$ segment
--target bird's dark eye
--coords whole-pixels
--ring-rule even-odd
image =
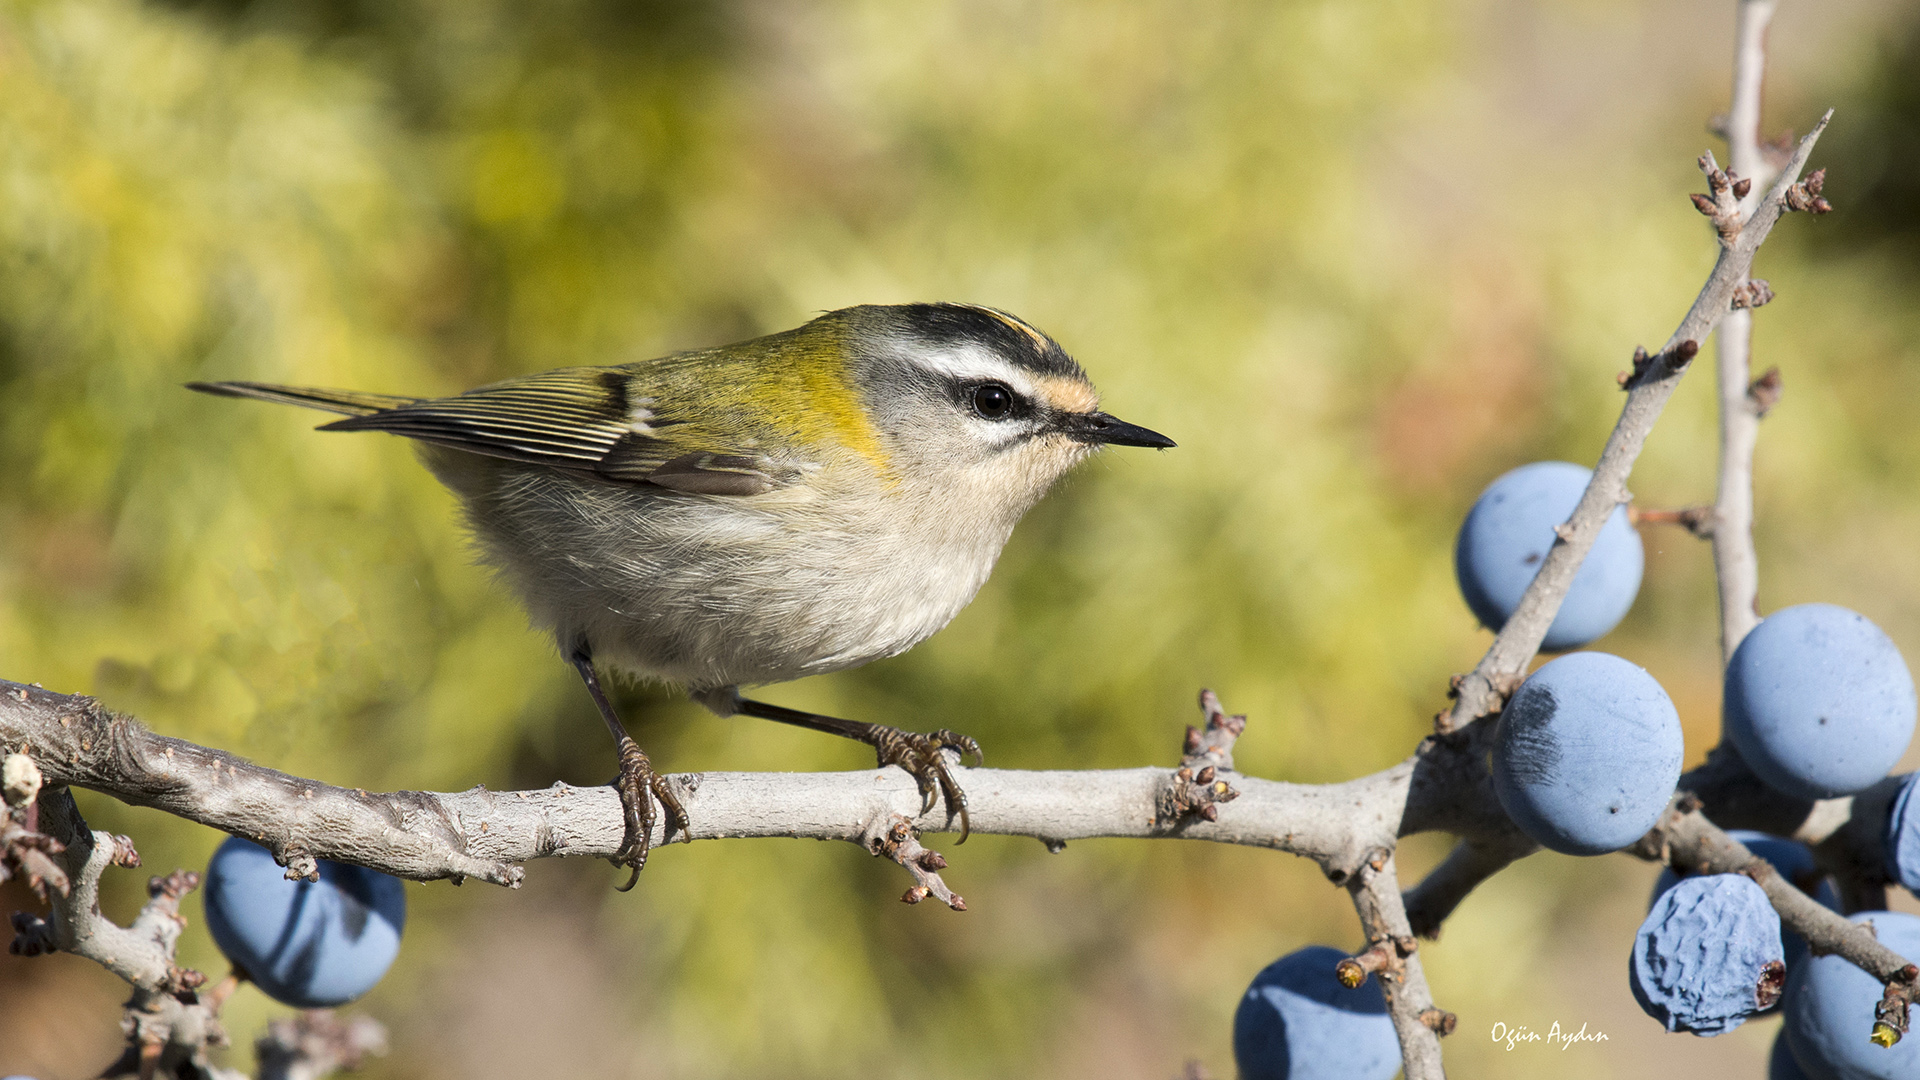
[[[1012,411],[1016,400],[1013,391],[1005,385],[997,382],[988,382],[976,386],[972,392],[972,406],[981,417],[991,420],[1005,419]]]

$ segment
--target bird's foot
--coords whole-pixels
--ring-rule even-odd
[[[957,816],[960,824],[958,844],[964,843],[971,829],[965,792],[956,781],[942,751],[949,750],[972,758],[976,766],[983,763],[983,754],[976,739],[945,729],[924,733],[910,732],[886,725],[868,725],[863,737],[875,747],[879,767],[897,765],[914,777],[923,798],[922,814],[932,809],[937,793],[944,801],[949,817]]]
[[[654,771],[647,756],[630,736],[623,735],[619,742],[620,774],[613,784],[620,797],[625,817],[625,834],[621,848],[610,859],[615,865],[631,868],[631,874],[626,883],[618,887],[619,891],[628,891],[635,885],[652,847],[652,830],[657,819],[654,798],[666,809],[669,819],[666,835],[669,839],[676,828],[684,832],[689,829],[689,820],[684,807],[666,779]]]
[[[965,794],[956,781],[943,752],[950,750],[973,758],[977,766],[984,758],[975,739],[943,728],[930,733],[909,732],[890,726],[840,719],[740,697],[733,688],[697,693],[694,698],[720,715],[741,714],[826,732],[859,741],[875,747],[879,766],[897,765],[914,777],[923,797],[921,815],[931,810],[937,793],[944,798],[949,817],[959,817],[961,844],[969,834],[970,825]]]

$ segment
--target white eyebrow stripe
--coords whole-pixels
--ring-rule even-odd
[[[1022,396],[1031,399],[1036,398],[1036,388],[1029,374],[988,350],[974,347],[963,346],[910,354],[911,361],[926,370],[963,381],[980,381],[995,380],[1005,383]]]

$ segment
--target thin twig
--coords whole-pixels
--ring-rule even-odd
[[[119,926],[101,912],[98,902],[100,877],[112,866],[137,867],[140,860],[128,838],[89,830],[66,787],[51,787],[38,792],[39,820],[46,832],[65,845],[61,855],[71,886],[65,894],[52,893],[48,920],[15,914],[15,951],[28,954],[56,950],[74,953],[102,965],[133,986],[122,1023],[128,1042],[122,1057],[104,1071],[103,1077],[192,1077],[201,1080],[246,1080],[242,1075],[210,1064],[207,1049],[227,1042],[217,1014],[224,995],[200,995],[205,976],[175,963],[175,949],[186,922],[179,913],[180,900],[198,884],[198,875],[184,870],[149,879],[149,900],[129,926]]]
[[[212,1064],[206,1052],[229,1042],[218,1015],[240,980],[235,974],[204,990],[205,976],[177,965],[174,952],[187,922],[179,911],[181,899],[199,884],[199,874],[182,870],[149,879],[149,900],[130,925],[123,928],[102,914],[98,903],[100,878],[111,866],[138,867],[140,860],[128,838],[89,830],[67,787],[36,788],[32,794],[38,818],[58,844],[68,887],[44,890],[50,909],[47,920],[21,912],[13,915],[14,953],[31,956],[62,950],[97,962],[133,986],[121,1026],[128,1042],[120,1058],[103,1070],[102,1079],[171,1077],[183,1080],[249,1080],[243,1073]],[[340,1019],[330,1011],[315,1011],[292,1021],[275,1021],[255,1046],[263,1080],[315,1080],[357,1065],[366,1054],[385,1053],[384,1028],[369,1018]]]
[[[1699,539],[1710,539],[1714,531],[1715,507],[1701,505],[1670,509],[1629,507],[1629,521],[1634,524],[1667,524],[1680,526]]]
[[[1834,912],[1779,875],[1769,863],[1755,855],[1701,813],[1699,801],[1688,793],[1676,796],[1659,825],[1632,849],[1634,854],[1699,874],[1742,873],[1754,879],[1764,890],[1785,927],[1805,938],[1815,955],[1838,954],[1884,983],[1887,995],[1875,1017],[1862,1017],[1862,1039],[1885,1023],[1900,1035],[1907,1033],[1909,1007],[1920,999],[1920,968],[1880,943],[1868,927],[1856,924]]]
[[[1359,964],[1362,971],[1371,968],[1381,984],[1401,1048],[1405,1080],[1445,1080],[1439,1038],[1453,1029],[1454,1016],[1436,1008],[1424,974],[1402,899],[1392,853],[1382,851],[1350,881],[1348,887],[1363,929],[1373,947],[1369,952],[1377,959],[1373,965]]]
[[[1539,844],[1512,827],[1507,833],[1491,837],[1473,837],[1461,840],[1441,863],[1432,870],[1415,888],[1407,890],[1403,900],[1413,934],[1423,938],[1436,939],[1445,921],[1472,890],[1507,866],[1539,849]]]
[[[1720,452],[1718,486],[1713,515],[1712,547],[1719,593],[1723,667],[1748,632],[1757,624],[1758,565],[1753,540],[1753,459],[1762,409],[1750,393],[1752,309],[1739,305],[1726,316],[1717,333]],[[1738,7],[1732,101],[1725,128],[1732,173],[1755,181],[1739,209],[1750,217],[1773,173],[1761,151],[1759,133],[1768,29],[1776,0],[1741,0]]]
[[[908,870],[916,882],[902,897],[903,902],[912,905],[930,896],[956,911],[966,911],[964,899],[949,888],[938,872],[947,866],[945,859],[937,852],[922,846],[910,822],[903,815],[882,813],[877,815],[869,827],[865,844],[876,857],[886,857]]]
[[[344,1017],[333,1010],[309,1010],[291,1018],[270,1020],[265,1033],[255,1043],[255,1056],[260,1068],[260,1080],[319,1080],[338,1071],[357,1069],[368,1056],[381,1056],[389,1052],[385,1027],[367,1015]]]
[[[1591,481],[1514,612],[1474,671],[1459,680],[1454,706],[1439,718],[1438,729],[1444,733],[1458,730],[1500,709],[1506,692],[1534,657],[1580,566],[1610,513],[1628,498],[1625,482],[1652,428],[1701,343],[1730,310],[1736,290],[1744,285],[1755,254],[1788,204],[1790,191],[1832,114],[1830,110],[1798,146],[1787,166],[1735,232],[1721,231],[1719,256],[1711,274],[1685,317],[1663,347],[1649,357],[1643,373],[1628,382],[1628,399],[1595,467]],[[1707,154],[1700,163],[1717,195],[1730,186]],[[1810,206],[1819,192],[1794,192],[1794,202]]]
[[[1720,601],[1723,667],[1758,622],[1758,561],[1753,539],[1753,463],[1760,421],[1779,401],[1781,378],[1776,367],[1755,380],[1751,374],[1753,309],[1773,295],[1765,282],[1750,281],[1718,331],[1720,443],[1720,465],[1714,519],[1713,550]],[[1849,910],[1878,910],[1885,905],[1885,879],[1878,829],[1860,829],[1850,801],[1839,814],[1833,800],[1823,804],[1802,803],[1762,790],[1729,745],[1716,752],[1719,760],[1707,774],[1718,783],[1714,792],[1696,790],[1715,819],[1724,825],[1752,807],[1769,817],[1792,817],[1793,809],[1803,811],[1791,828],[1771,830],[1788,834],[1811,833],[1823,868],[1833,874]],[[1739,0],[1732,102],[1724,129],[1732,172],[1764,184],[1774,179],[1771,157],[1760,139],[1767,34],[1776,0]],[[1814,208],[1818,194],[1817,174],[1807,182],[1814,198],[1788,201]],[[1757,192],[1749,191],[1739,210],[1748,216],[1756,210]]]
[[[1724,134],[1730,147],[1729,164],[1733,172],[1756,182],[1744,201],[1743,211],[1750,214],[1759,200],[1761,192],[1774,179],[1773,170],[1765,161],[1759,137],[1764,90],[1767,38],[1777,0],[1739,0],[1736,17],[1732,96]]]

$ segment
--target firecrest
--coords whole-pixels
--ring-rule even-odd
[[[967,804],[940,750],[980,754],[975,740],[946,730],[923,734],[807,713],[742,698],[737,688],[844,669],[900,653],[946,625],[981,588],[1017,521],[1068,469],[1103,444],[1171,448],[1171,439],[1102,413],[1087,375],[1056,342],[1017,317],[981,306],[944,303],[848,307],[770,337],[615,366],[562,368],[435,399],[239,382],[189,383],[196,391],[299,405],[348,415],[320,431],[384,431],[417,440],[427,466],[459,497],[484,555],[579,671],[619,746],[627,833],[616,862],[640,871],[657,816],[649,789],[683,831],[686,811],[618,720],[598,680],[595,663],[682,687],[717,715],[749,714],[860,739],[914,776],[930,809],[937,788],[966,836]]]

